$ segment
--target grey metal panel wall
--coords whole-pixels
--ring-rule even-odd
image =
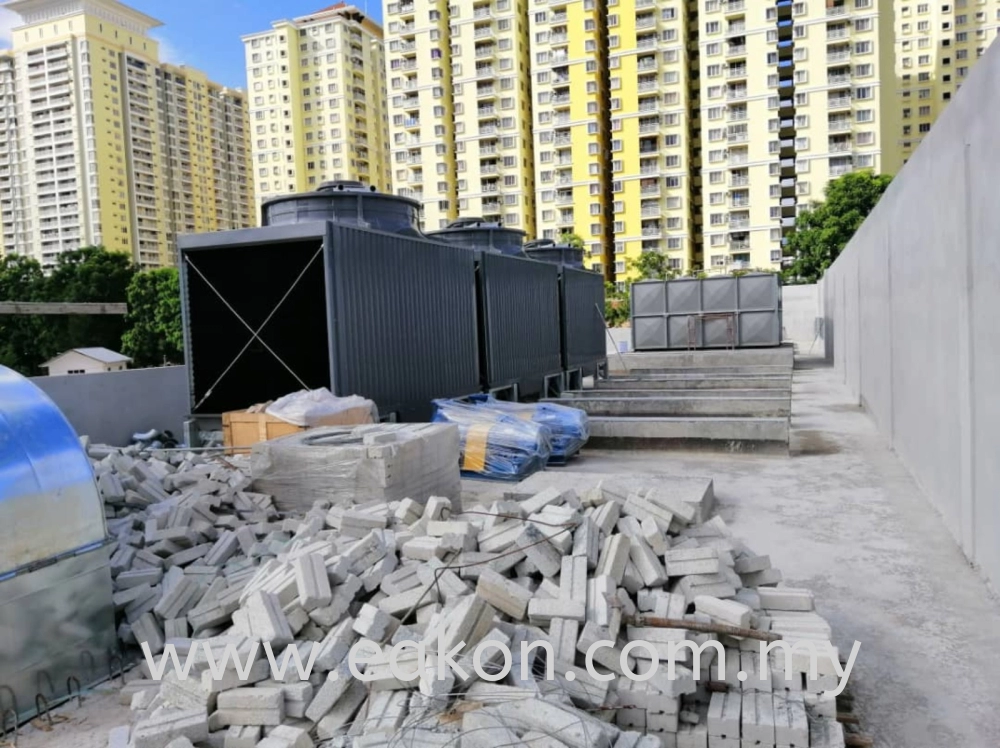
[[[330,223],[328,230],[328,257],[329,327],[332,332],[333,389],[337,395],[359,394],[374,400],[383,414],[397,412],[401,420],[424,420],[430,417],[432,398],[463,396],[479,390],[474,252],[453,246]]]
[[[686,278],[669,281],[645,281],[632,285],[632,314],[633,346],[636,351],[648,350],[726,347],[732,342],[738,347],[781,345],[781,293],[780,278],[775,274],[749,274],[741,276],[717,276],[703,279]],[[733,319],[704,318],[700,315],[732,313]]]
[[[483,317],[487,385],[491,388],[518,383],[522,394],[533,394],[540,391],[545,376],[560,372],[562,367],[560,329],[559,270],[557,265],[490,253],[479,253],[481,280],[481,313]]]
[[[603,317],[605,291],[603,277],[599,274],[571,268],[561,268],[561,305],[563,356],[564,369],[584,368],[586,374],[592,374],[595,367],[606,360],[606,332]]]

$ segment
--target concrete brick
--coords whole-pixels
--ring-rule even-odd
[[[544,577],[554,577],[560,573],[562,556],[536,527],[529,525],[524,527],[522,533],[517,537],[516,544]]]
[[[610,501],[596,508],[590,516],[590,518],[601,533],[606,535],[610,534],[616,524],[621,512],[621,505],[616,502]]]
[[[354,619],[349,617],[330,630],[319,646],[319,651],[315,663],[315,668],[321,672],[333,670],[348,655],[350,648],[358,637],[353,631]]]
[[[227,729],[224,741],[224,748],[255,748],[260,739],[262,730],[260,726],[232,726]]]
[[[281,725],[276,727],[268,733],[266,740],[272,741],[273,746],[265,746],[264,740],[257,746],[260,748],[314,748],[314,744],[309,735],[308,730],[288,725]]]
[[[758,572],[765,571],[771,568],[770,556],[763,556],[745,555],[735,560],[734,569],[740,575]]]
[[[779,584],[783,578],[782,573],[776,569],[767,569],[763,571],[741,574],[741,579],[745,587],[755,588],[766,587]]]
[[[366,603],[361,608],[354,622],[353,629],[358,635],[376,642],[382,642],[390,637],[398,625],[398,621],[375,606]]]
[[[712,694],[707,717],[707,727],[709,736],[721,737],[738,740],[740,736],[740,722],[742,710],[742,694],[730,691],[723,693],[716,692]]]
[[[130,744],[131,730],[130,726],[126,725],[113,728],[109,731],[108,748],[129,748]]]
[[[600,531],[590,517],[583,517],[574,532],[573,538],[572,555],[586,558],[588,571],[595,570],[599,558],[600,550]]]
[[[298,595],[299,605],[307,612],[330,604],[332,597],[331,589],[325,566],[326,559],[320,554],[309,554],[296,559],[293,564]]]
[[[549,487],[537,493],[533,496],[521,502],[521,508],[525,515],[529,515],[541,511],[545,506],[562,504],[564,500],[564,491],[553,487]]]
[[[244,607],[250,629],[249,635],[263,642],[269,642],[272,647],[289,645],[294,639],[290,626],[276,595],[266,592],[257,592],[249,596]]]
[[[445,648],[448,652],[461,642],[465,641],[467,649],[474,647],[491,628],[496,611],[493,607],[477,596],[470,596],[460,600],[445,622],[443,637]]]
[[[132,624],[132,632],[138,644],[147,643],[152,654],[158,654],[163,651],[165,640],[164,634],[157,619],[152,612],[147,612]]]
[[[670,543],[659,524],[652,518],[647,517],[641,520],[640,524],[641,536],[656,555],[663,556],[670,550]]]
[[[637,493],[632,493],[627,498],[622,508],[622,513],[636,517],[641,521],[645,519],[650,519],[655,521],[665,530],[669,528],[674,516],[673,512],[649,500]]]
[[[810,730],[809,745],[813,748],[844,748],[845,744],[844,728],[835,720],[819,718],[810,721]]]
[[[328,740],[345,733],[347,728],[367,697],[367,689],[361,681],[352,678],[346,691],[331,710],[317,723],[316,732],[318,740]]]
[[[671,494],[667,491],[655,488],[650,488],[644,496],[645,500],[671,513],[676,521],[677,519],[684,524],[688,524],[694,520],[696,512],[696,508],[688,503]]]
[[[516,584],[502,575],[491,569],[486,569],[480,573],[476,589],[476,594],[499,611],[517,620],[524,620],[529,602],[532,597],[531,591]]]
[[[559,617],[550,619],[549,626],[549,634],[548,639],[553,648],[556,660],[562,663],[573,664],[579,639],[580,621]]]
[[[809,728],[806,710],[802,694],[783,693],[773,695],[773,709],[776,745],[782,748],[808,748],[809,742]],[[834,707],[834,720],[837,713]]]
[[[591,578],[588,582],[587,609],[587,619],[596,625],[608,627],[612,622],[612,612],[614,605],[614,600],[617,590],[617,586],[614,579],[608,575],[602,575]]]
[[[814,595],[809,589],[778,587],[764,587],[758,589],[761,606],[765,610],[809,612],[814,610]]]
[[[717,598],[706,596],[699,596],[694,599],[695,608],[697,612],[706,614],[711,617],[713,621],[724,624],[742,627],[748,627],[752,610],[745,605],[729,600],[721,600]]]
[[[773,696],[769,693],[753,692],[755,693],[744,693],[742,698],[741,735],[742,740],[751,744],[770,745],[775,744],[775,730],[773,704]]]
[[[405,565],[386,575],[380,584],[380,589],[388,595],[398,594],[420,586],[422,582],[417,572],[423,565],[413,564]]]
[[[643,586],[652,588],[661,587],[668,580],[664,568],[657,556],[641,536],[630,539],[629,556],[642,580]]]
[[[337,702],[347,691],[352,681],[353,677],[345,660],[334,670],[328,673],[324,682],[305,711],[306,718],[318,723],[333,707]]]
[[[284,705],[284,696],[280,687],[250,687],[248,688],[238,688],[219,694],[217,704],[219,709],[276,709]]]
[[[630,542],[628,537],[621,535],[611,535],[605,539],[595,572],[595,576],[610,576],[618,586],[622,583],[629,557],[629,550]]]
[[[154,612],[162,619],[171,619],[183,617],[198,604],[202,594],[202,590],[196,582],[185,577],[170,589],[166,591],[154,608]]]
[[[132,736],[133,748],[165,748],[173,740],[183,737],[194,742],[200,742],[208,738],[208,721],[204,710],[164,710],[138,722],[135,726]]]
[[[562,599],[550,599],[532,598],[528,605],[528,615],[530,622],[538,624],[546,624],[554,618],[561,618],[583,622],[587,617],[587,609],[585,601]]]
[[[503,724],[520,731],[536,731],[559,736],[561,741],[571,748],[610,748],[618,733],[617,728],[576,709],[542,699],[532,700],[530,709],[524,709],[525,701],[517,701],[497,704],[478,711],[495,714]],[[498,742],[494,742],[487,748],[496,748]]]
[[[418,578],[425,587],[433,586],[440,591],[440,596],[446,599],[457,597],[467,594],[471,591],[469,585],[465,582],[453,571],[447,569],[444,563],[437,559],[431,559],[425,563],[418,565]]]
[[[564,599],[579,602],[586,604],[587,598],[588,577],[587,558],[580,556],[563,556],[560,578],[560,597]]]
[[[616,641],[616,637],[606,628],[597,625],[591,621],[587,621],[584,625],[577,643],[577,652],[584,656],[596,641]],[[617,647],[606,648],[600,647],[594,651],[594,662],[619,675],[624,675],[621,665],[621,649]],[[630,670],[635,673],[636,662],[634,657],[630,654],[627,660]]]
[[[699,724],[697,725],[681,725],[677,734],[677,748],[708,748],[708,733],[706,724]]]
[[[190,740],[185,737],[180,737],[167,744],[166,748],[194,748],[193,744]]]

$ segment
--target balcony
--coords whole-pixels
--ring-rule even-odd
[[[492,14],[492,9],[488,6],[483,7],[475,8],[473,14],[473,18],[478,19],[490,18]]]
[[[826,7],[826,16],[830,17],[834,17],[846,15],[848,10],[847,6],[842,4],[843,5],[834,5]]]
[[[662,230],[660,226],[644,226],[641,230],[642,236],[647,237],[661,236]]]
[[[744,153],[730,153],[728,157],[728,163],[730,166],[741,165],[747,164],[749,160],[748,154]]]
[[[830,140],[828,146],[829,152],[837,153],[850,152],[852,148],[852,142],[848,139],[846,140]]]
[[[826,38],[829,42],[831,40],[846,39],[850,34],[850,29],[846,27],[839,27],[835,28],[828,28],[827,31]]]
[[[393,51],[401,53],[405,53],[412,52],[416,50],[416,43],[412,41],[410,42],[399,42]]]
[[[747,90],[744,86],[743,88],[728,88],[726,94],[726,101],[732,101],[747,99]]]
[[[730,109],[727,113],[727,121],[732,122],[747,121],[747,112],[746,108],[742,107],[737,109]]]
[[[828,128],[831,132],[846,131],[851,129],[852,125],[852,120],[849,118],[845,118],[841,119],[832,119],[828,121]]]
[[[851,97],[834,97],[828,99],[828,109],[850,108],[852,104],[852,100]]]
[[[644,37],[637,40],[636,47],[639,49],[655,49],[658,45],[658,40],[654,37]]]
[[[477,66],[476,71],[476,77],[482,79],[495,77],[495,71],[493,66]]]
[[[750,223],[749,218],[731,218],[729,222],[729,231],[744,230],[749,229]]]
[[[837,166],[831,166],[829,170],[831,178],[835,178],[851,172],[853,171],[853,165],[839,165]]]
[[[640,188],[640,194],[645,196],[654,195],[659,195],[661,191],[660,185],[658,183],[653,185],[645,185]]]
[[[492,45],[476,47],[475,52],[475,57],[478,59],[484,59],[493,58],[496,53],[496,47]]]
[[[734,270],[739,270],[750,269],[750,262],[747,260],[733,260],[729,262],[729,267]]]
[[[564,44],[568,42],[568,34],[564,33],[551,33],[548,41],[552,44]]]
[[[413,21],[399,25],[398,31],[400,34],[409,35],[413,34],[415,29],[415,23],[411,22]]]
[[[492,27],[492,25],[488,25],[484,26],[476,26],[474,33],[474,39],[482,39],[495,37],[495,32]]]
[[[554,145],[557,147],[567,147],[571,145],[571,136],[556,136],[554,139]]]
[[[654,123],[641,123],[639,126],[639,133],[658,133],[661,127],[659,122]]]
[[[498,133],[498,127],[494,124],[485,124],[479,126],[479,134],[484,136],[495,135]]]
[[[652,207],[643,207],[640,213],[642,217],[662,217],[662,211],[657,205]]]
[[[749,207],[750,203],[749,197],[733,197],[730,202],[730,207],[735,208],[745,208]]]
[[[735,23],[730,23],[726,30],[726,35],[730,37],[735,36],[742,36],[746,34],[746,24],[742,22]]]
[[[731,66],[726,73],[726,77],[730,79],[747,78],[747,65],[740,65],[738,66]]]
[[[644,81],[638,83],[638,92],[649,92],[658,90],[659,85],[658,81]]]
[[[402,126],[406,129],[415,129],[420,127],[420,122],[419,118],[405,118],[402,122]]]
[[[550,21],[552,24],[565,23],[568,17],[566,11],[559,12],[554,12],[550,17]]]
[[[414,12],[414,5],[413,1],[408,3],[400,3],[398,10],[399,15],[403,16],[412,15]]]
[[[835,86],[846,85],[850,85],[852,78],[851,74],[846,74],[828,75],[828,85]]]
[[[482,164],[480,168],[480,172],[485,175],[498,174],[499,172],[499,167],[497,163],[489,163],[487,164]]]
[[[750,182],[749,176],[739,176],[735,175],[731,177],[729,184],[731,188],[744,188],[749,186]]]
[[[485,117],[491,117],[495,115],[497,110],[494,106],[484,106],[478,108],[477,112],[477,116],[481,119]]]
[[[743,143],[748,141],[748,131],[735,131],[727,133],[727,141],[730,143]]]
[[[553,118],[553,124],[557,126],[567,125],[570,121],[569,115],[564,113],[560,114],[556,114]]]
[[[635,25],[635,29],[647,29],[655,27],[656,23],[656,19],[654,15],[647,15],[645,16],[636,16]]]
[[[659,169],[655,166],[641,166],[640,169],[640,175],[655,175],[659,174]]]
[[[556,94],[551,97],[551,104],[558,106],[563,105],[567,105],[571,102],[571,97],[569,93],[559,93],[561,94]]]
[[[419,107],[420,101],[418,96],[409,96],[402,98],[400,106],[404,109],[418,109]]]
[[[826,59],[828,63],[842,62],[850,59],[851,55],[850,49],[846,50],[828,51]]]
[[[750,250],[750,242],[745,240],[741,240],[739,241],[731,241],[729,244],[729,248],[730,252],[744,252]]]
[[[560,166],[572,166],[574,162],[573,157],[564,157],[562,156],[554,160],[555,165]]]
[[[654,6],[657,0],[635,0],[635,8],[640,9]]]
[[[555,203],[560,205],[571,204],[573,203],[573,198],[572,193],[557,193],[555,197]]]
[[[481,188],[481,192],[486,193],[494,193],[499,192],[499,183],[495,182],[490,182],[482,183]]]
[[[637,69],[640,71],[656,70],[657,66],[656,60],[647,58],[645,59],[640,59],[637,64]]]

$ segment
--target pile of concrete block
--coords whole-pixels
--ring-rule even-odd
[[[122,691],[136,718],[111,738],[133,748],[194,746],[284,748],[410,745],[431,748],[542,744],[548,748],[824,748],[844,745],[844,732],[836,720],[837,655],[827,622],[815,612],[811,592],[781,586],[782,574],[735,537],[718,515],[704,521],[702,499],[687,501],[672,492],[599,481],[585,492],[549,487],[530,495],[515,491],[457,510],[447,497],[347,503],[315,502],[304,514],[282,515],[267,495],[249,491],[250,480],[234,461],[183,453],[143,455],[115,452],[94,462],[117,546],[112,559],[121,641],[160,654],[169,646],[179,655],[158,680],[144,662]],[[819,678],[808,679],[809,658],[796,653],[788,680],[774,654],[769,679],[760,679],[759,642],[725,626],[779,635],[790,644],[808,640],[820,644]],[[681,649],[672,678],[665,659],[680,639],[700,644],[716,639],[726,656],[725,673],[717,673],[717,650],[705,647],[698,656]],[[413,677],[402,680],[383,647],[404,641],[421,643],[429,659],[418,661],[415,648],[403,650],[396,661]],[[632,680],[624,669],[645,673],[655,655],[661,663],[650,679]],[[352,675],[348,654],[357,647],[364,682]],[[498,644],[511,651],[510,670],[499,679],[478,674],[503,673],[506,663]],[[450,653],[459,668],[438,669],[441,651]],[[587,670],[586,653],[599,640],[607,645],[592,652],[595,676]],[[240,661],[219,666],[227,647]],[[264,643],[285,670],[272,668]],[[302,679],[295,660],[313,669]],[[660,628],[657,618],[680,623]],[[624,653],[634,640],[646,643]]]
[[[460,494],[460,477],[458,461],[459,437],[458,427],[451,424],[398,424],[386,423],[349,427],[322,427],[256,444],[251,452],[251,472],[256,490],[272,495],[278,508],[287,511],[307,511],[315,501],[351,504],[372,501],[398,501],[406,497],[423,504],[431,495],[456,499]]]

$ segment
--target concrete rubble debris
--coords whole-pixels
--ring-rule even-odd
[[[135,748],[293,748],[409,745],[421,747],[527,745],[545,748],[702,748],[738,746],[843,746],[844,738],[830,690],[838,686],[833,633],[808,590],[784,587],[768,556],[753,553],[713,512],[712,482],[642,483],[638,477],[571,474],[564,485],[548,472],[490,495],[402,493],[398,480],[379,494],[370,483],[350,497],[339,482],[335,497],[301,505],[290,476],[277,476],[286,500],[279,502],[250,477],[249,457],[93,447],[91,453],[113,540],[111,563],[120,640],[130,653],[143,643],[156,656],[173,646],[181,663],[191,653],[192,665],[186,679],[170,663],[159,681],[145,663],[121,691],[122,703],[133,707],[135,724],[112,731],[108,745]],[[791,681],[772,651],[769,679],[763,680],[756,640],[684,629],[683,621],[769,631],[794,644],[805,640],[821,647],[817,681],[808,681],[809,658],[797,650],[791,658]],[[381,469],[409,469],[421,459],[410,439],[373,432],[361,440]],[[714,646],[696,655],[674,644],[716,642],[727,657],[722,679]],[[497,645],[509,646],[512,666],[499,680],[487,681],[472,668],[478,660],[486,673],[502,673],[506,664]],[[412,644],[398,655],[399,674],[379,645]],[[636,682],[624,672],[644,673],[656,656],[660,668],[650,680]],[[466,674],[437,668],[441,651],[449,653]],[[444,461],[441,449],[424,440],[428,464]],[[355,664],[366,680],[353,676],[348,654],[358,644]],[[589,655],[597,672],[611,679],[595,679],[585,666]],[[675,678],[668,678],[665,661],[676,656]],[[220,665],[227,646],[239,661]],[[678,622],[678,628],[662,628],[656,618]],[[646,643],[622,654],[631,640]],[[421,663],[417,644],[429,655]]]

